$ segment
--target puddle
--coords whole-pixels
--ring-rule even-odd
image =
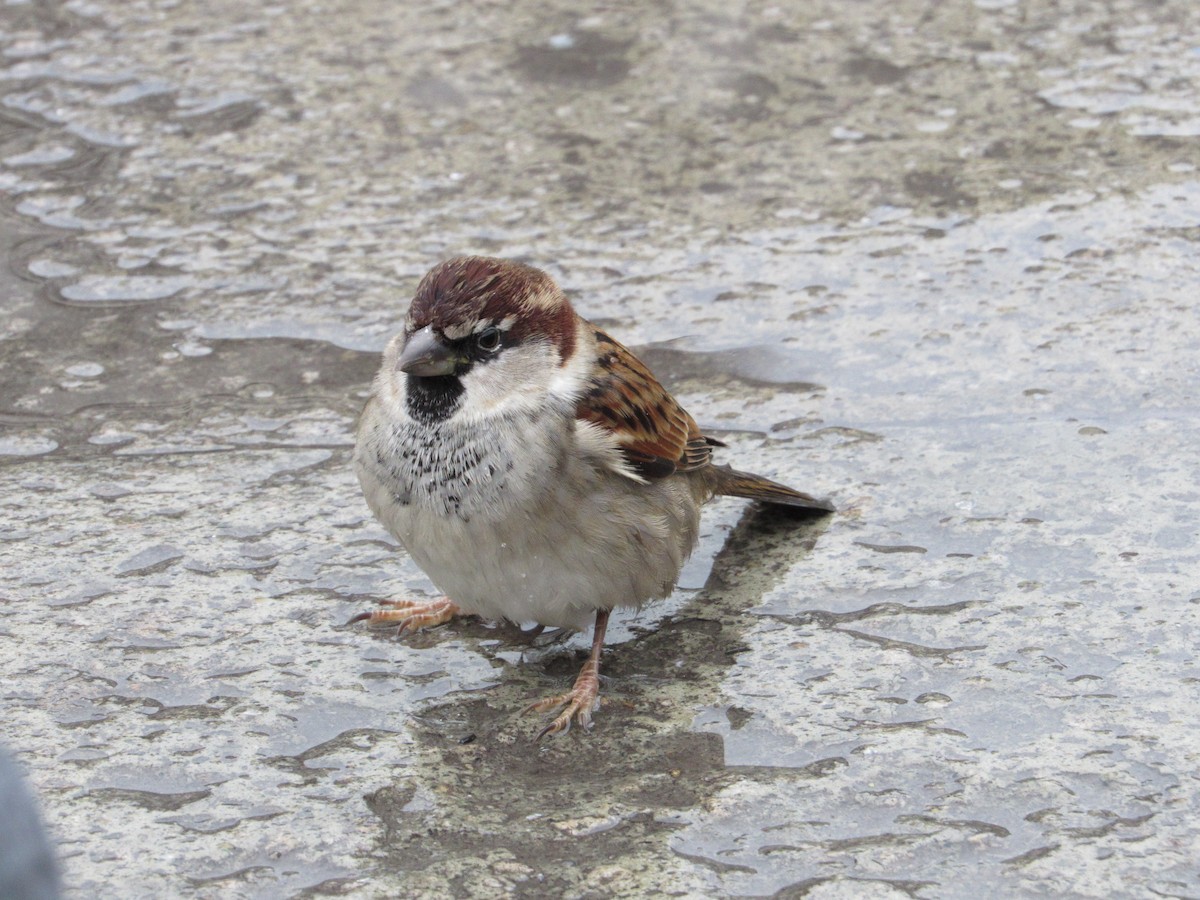
[[[87,277],[62,289],[61,296],[64,301],[75,303],[144,303],[168,299],[194,283],[188,278],[168,278],[144,276],[126,277]]]

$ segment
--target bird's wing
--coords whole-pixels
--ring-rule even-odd
[[[589,431],[591,440],[612,446],[619,453],[622,473],[645,481],[663,478],[680,471],[690,471],[709,465],[715,441],[703,435],[695,421],[659,382],[645,365],[625,347],[598,328],[594,330],[597,352],[596,363],[576,405],[576,419]]]

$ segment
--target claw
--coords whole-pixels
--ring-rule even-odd
[[[592,729],[592,711],[599,707],[601,701],[598,696],[598,687],[579,691],[574,690],[568,693],[536,702],[527,707],[523,712],[552,710],[565,705],[565,709],[542,729],[538,733],[534,739],[535,744],[548,735],[566,734],[571,730],[573,722],[577,722],[584,730]]]
[[[573,720],[586,730],[592,728],[591,711],[599,705],[598,690],[594,688],[590,690],[586,689],[579,691],[574,689],[568,693],[548,698],[532,703],[523,710],[522,714],[552,710],[565,706],[561,713],[536,734],[534,742],[538,742],[548,735],[565,734],[571,730]]]
[[[608,611],[598,611],[594,632],[592,649],[570,692],[536,701],[525,708],[522,713],[551,711],[563,707],[562,711],[535,736],[534,743],[539,742],[548,735],[565,734],[570,731],[573,722],[586,730],[592,728],[592,712],[600,706],[599,687],[600,656],[608,615]]]
[[[570,718],[566,718],[565,724],[561,722],[562,717],[560,716],[540,730],[533,742],[538,744],[543,738],[549,734],[555,735],[568,733],[571,729],[571,722]]]
[[[446,596],[432,601],[413,601],[409,600],[383,601],[382,605],[390,608],[361,613],[352,618],[347,625],[365,621],[372,627],[398,625],[398,638],[408,632],[443,624],[461,613],[461,609]]]

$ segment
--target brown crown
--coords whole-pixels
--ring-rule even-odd
[[[539,269],[504,259],[468,256],[448,259],[434,266],[420,282],[408,312],[407,323],[410,333],[428,326],[453,338],[464,336],[460,332],[481,321],[496,324],[510,317],[514,320],[508,334],[517,341],[542,336],[558,346],[561,359],[566,360],[574,346],[574,313],[568,300],[549,275]]]

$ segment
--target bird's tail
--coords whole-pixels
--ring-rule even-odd
[[[828,499],[820,499],[757,475],[734,470],[728,465],[712,467],[713,478],[712,485],[715,494],[739,497],[773,504],[814,511],[829,512],[836,511],[833,505]]]

